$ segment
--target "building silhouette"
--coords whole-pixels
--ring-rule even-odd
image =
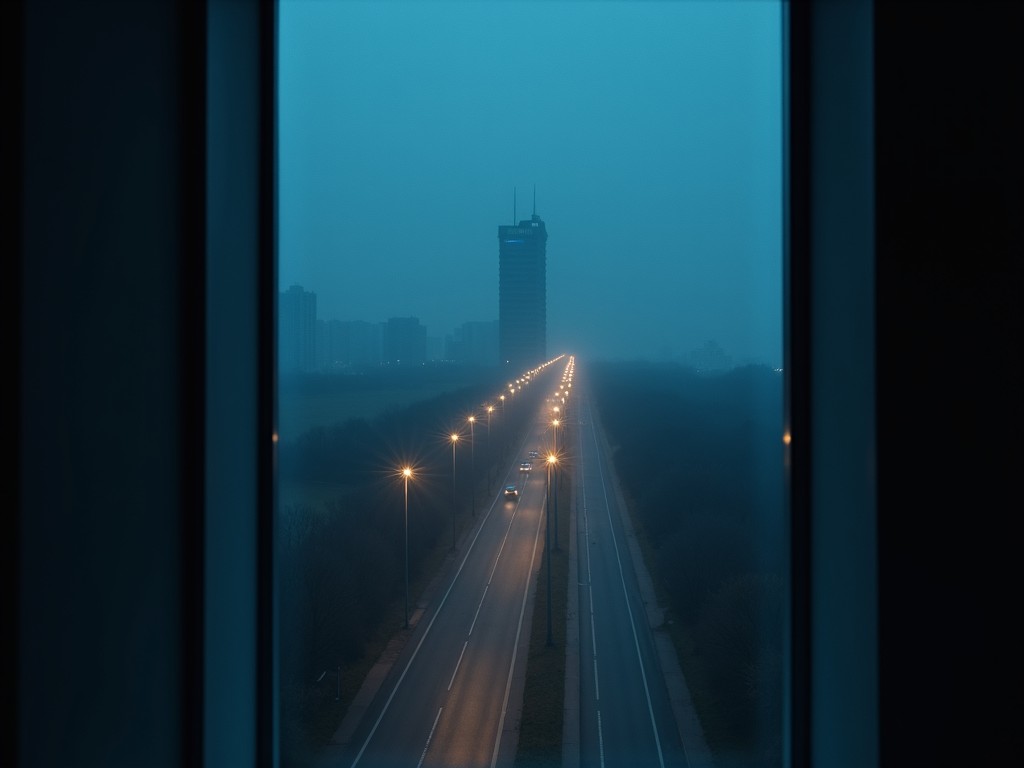
[[[279,300],[279,365],[282,373],[310,372],[316,369],[316,339],[317,315],[316,294],[305,290],[300,285],[292,285],[288,290],[280,293]]]
[[[453,331],[446,339],[446,358],[457,363],[477,365],[494,365],[498,363],[498,321],[467,321]]]
[[[499,225],[498,230],[499,252],[499,356],[502,364],[519,367],[535,365],[546,359],[546,226],[535,211],[531,218],[514,225]]]
[[[384,362],[393,365],[422,365],[426,360],[427,336],[425,328],[416,317],[394,317],[388,319],[384,331]]]

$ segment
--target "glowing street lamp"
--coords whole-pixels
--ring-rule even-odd
[[[548,469],[555,472],[555,487],[553,499],[554,531],[554,550],[559,552],[558,537],[558,525],[557,506],[558,484],[558,460],[555,453],[551,453],[547,458]]]
[[[546,510],[545,515],[546,531],[545,544],[547,551],[547,572],[546,576],[547,602],[546,616],[547,620],[546,635],[546,646],[553,646],[552,633],[552,583],[551,579],[552,559],[551,532],[551,516]],[[547,481],[546,488],[548,504],[546,508],[551,509],[551,472],[556,460],[554,454],[549,454],[547,458]],[[556,519],[556,535],[557,533],[557,517]]]
[[[404,516],[405,540],[405,629],[409,629],[409,587],[408,564],[408,481],[412,477],[413,471],[411,467],[406,466],[401,471],[404,483],[404,488],[405,510]]]
[[[471,493],[472,513],[475,518],[475,445],[474,432],[475,416],[470,415],[468,418],[471,434]]]
[[[455,532],[456,504],[456,447],[459,437],[459,433],[453,432],[450,436],[452,451],[452,468],[451,479],[452,501],[452,550],[454,551],[456,547]]]

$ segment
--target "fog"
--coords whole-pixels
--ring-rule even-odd
[[[316,294],[320,319],[383,321],[390,317],[417,316],[432,336],[443,336],[465,321],[498,319],[498,226],[538,214],[547,226],[547,344],[550,355],[568,351],[589,359],[687,359],[690,352],[714,340],[732,361],[782,365],[782,76],[780,4],[773,2],[330,2],[326,0],[283,0],[280,5],[279,68],[279,286],[299,285]]]

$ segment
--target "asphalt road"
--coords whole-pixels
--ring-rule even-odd
[[[525,666],[532,607],[529,600],[531,583],[540,564],[544,543],[544,509],[546,478],[544,471],[520,473],[518,468],[528,451],[539,446],[544,425],[538,412],[535,427],[521,445],[489,506],[479,512],[484,515],[474,534],[465,540],[457,571],[417,623],[409,639],[349,743],[348,753],[336,765],[364,768],[414,768],[420,766],[510,766],[514,758],[515,742],[510,736],[521,701],[521,686],[513,685]],[[518,502],[504,500],[503,487],[514,482],[521,488]]]
[[[610,464],[586,395],[582,396],[577,411],[578,458],[576,463],[579,647],[580,686],[579,705],[580,739],[580,765],[589,768],[688,766],[635,573],[617,499],[611,485]]]

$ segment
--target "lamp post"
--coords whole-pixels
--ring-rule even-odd
[[[551,517],[549,513],[551,500],[551,468],[553,464],[554,457],[552,453],[548,458],[547,467],[547,482],[546,487],[548,508],[545,512],[545,521],[546,527],[545,546],[547,551],[546,562],[547,560],[546,577],[547,598],[546,613],[547,624],[546,631],[546,645],[550,647],[553,643],[552,636],[552,582],[551,578],[552,560],[551,535]]]
[[[492,477],[493,461],[490,446],[490,435],[491,415],[494,410],[494,405],[486,405],[487,417],[486,451],[488,469],[488,491],[490,491],[490,485],[492,481]]]
[[[472,513],[475,518],[475,445],[474,432],[475,416],[468,416],[468,421],[470,425],[471,435],[471,493]]]
[[[402,470],[404,485],[405,510],[404,517],[405,541],[405,629],[409,629],[409,587],[408,564],[408,483],[409,479],[412,475],[412,469],[406,465]]]
[[[454,551],[456,546],[455,531],[456,505],[456,467],[455,463],[456,459],[456,447],[459,437],[458,433],[452,432],[450,437],[452,448],[452,468],[451,479],[452,501],[452,550]]]
[[[559,551],[558,536],[558,520],[557,509],[558,487],[558,473],[559,469],[557,456],[554,453],[548,456],[548,462],[550,469],[555,473],[553,499],[554,531],[554,551]]]
[[[502,425],[501,433],[502,445],[501,457],[503,461],[507,455],[508,442],[507,439],[507,430],[505,427],[505,423],[503,419],[504,415],[504,406],[506,397],[503,393],[499,398],[501,407]]]

